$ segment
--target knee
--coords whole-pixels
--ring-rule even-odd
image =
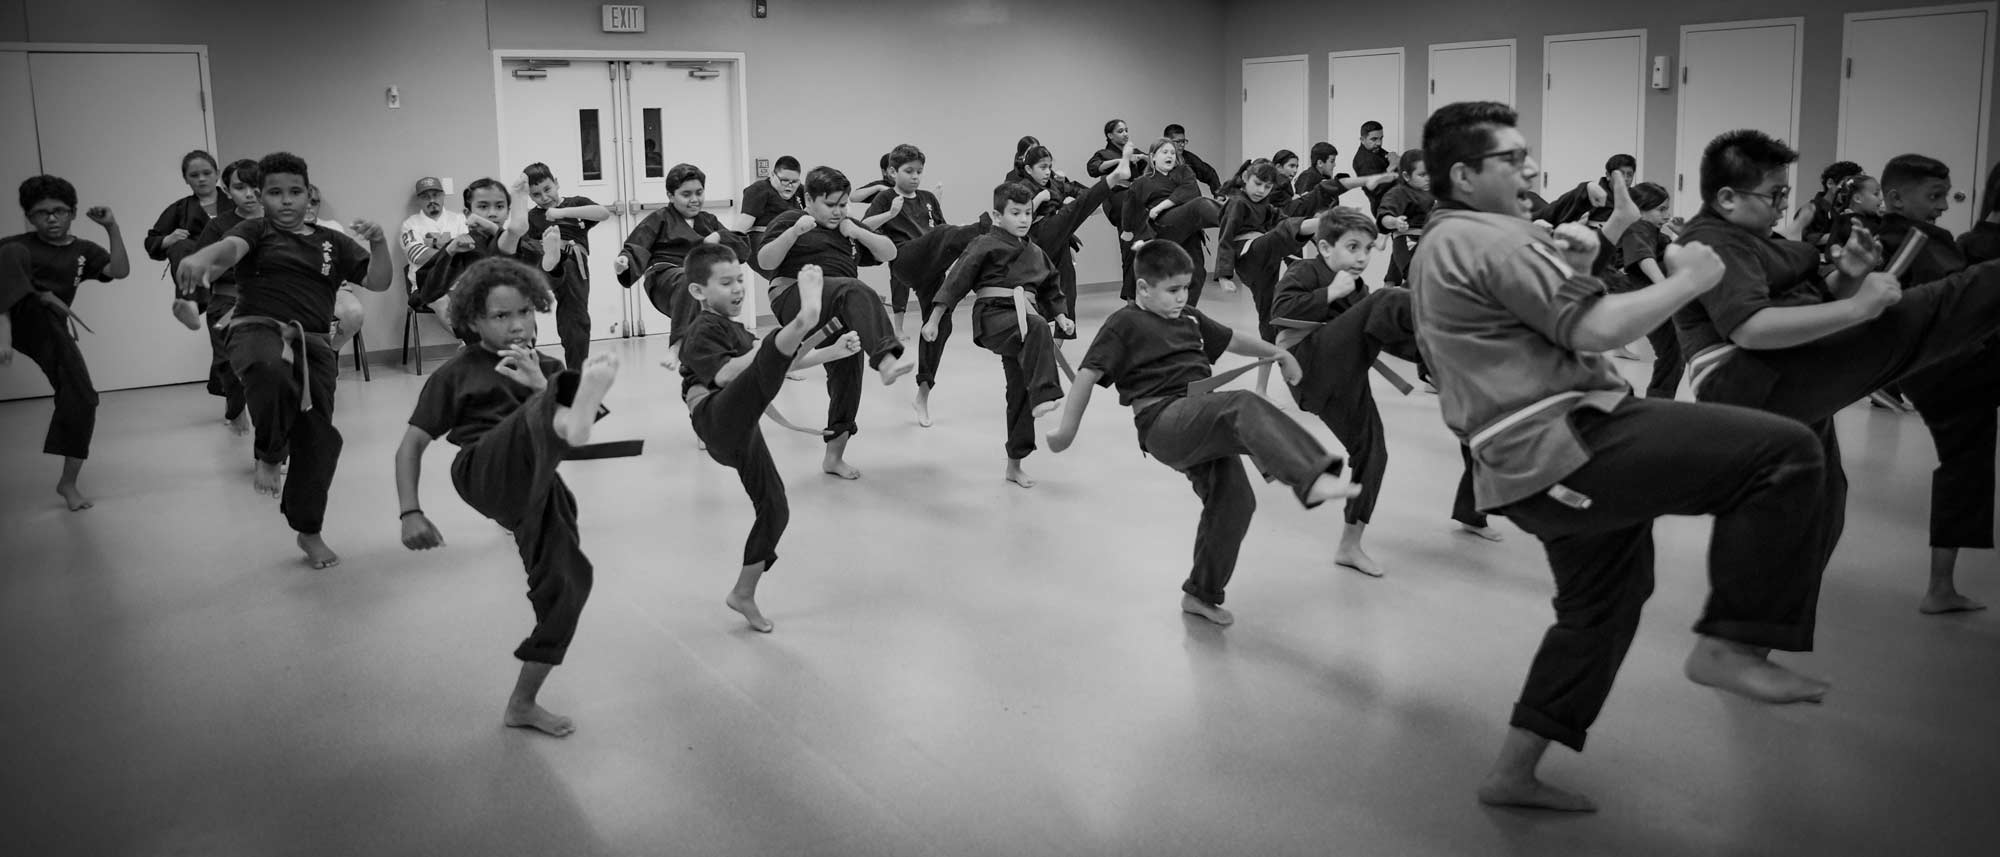
[[[344,290],[337,293],[334,310],[336,320],[343,334],[350,336],[362,330],[366,316],[365,309],[357,298]]]

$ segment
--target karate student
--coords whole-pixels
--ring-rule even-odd
[[[1296,153],[1288,149],[1282,149],[1273,154],[1271,161],[1278,168],[1279,180],[1267,198],[1267,202],[1282,212],[1286,210],[1295,194],[1294,185],[1301,171],[1301,159]]]
[[[119,225],[109,207],[92,206],[85,215],[106,230],[108,248],[70,233],[79,202],[73,184],[57,176],[39,175],[26,180],[19,186],[19,202],[31,230],[0,240],[0,369],[9,366],[18,351],[40,368],[54,391],[54,408],[45,437],[43,453],[64,458],[56,490],[71,511],[90,509],[94,503],[80,491],[77,482],[93,438],[98,395],[76,341],[71,312],[79,286],[86,280],[109,282],[129,276],[130,266]]]
[[[878,164],[879,178],[853,190],[850,195],[849,202],[858,205],[868,205],[880,194],[893,188],[896,183],[889,163],[890,157],[889,153],[884,153],[880,158]]]
[[[1369,120],[1360,125],[1359,146],[1352,160],[1352,170],[1355,177],[1365,179],[1390,173],[1393,164],[1389,153],[1384,150],[1384,127],[1379,121]],[[1388,191],[1388,185],[1371,185],[1366,193],[1372,211],[1379,213],[1382,198]]]
[[[457,277],[482,258],[510,257],[534,265],[546,274],[557,268],[561,258],[556,227],[551,227],[539,237],[529,235],[529,210],[533,205],[525,176],[510,189],[495,178],[481,178],[467,185],[462,194],[467,232],[444,243],[436,256],[428,258],[417,270],[417,287],[412,294],[412,304],[430,305],[447,299]],[[449,316],[448,305],[440,313]]]
[[[305,222],[310,185],[307,164],[295,155],[279,151],[258,161],[264,216],[237,224],[218,242],[181,261],[180,282],[201,282],[209,273],[235,265],[241,294],[229,325],[228,350],[232,365],[240,379],[255,429],[257,462],[254,482],[259,494],[282,495],[281,508],[311,566],[324,569],[340,562],[321,536],[329,490],[344,441],[332,421],[338,361],[328,334],[335,296],[342,282],[356,282],[372,291],[384,291],[392,281],[388,243],[378,225],[355,220],[354,231],[370,244],[367,252],[345,235]],[[290,474],[281,476],[280,465],[289,454]]]
[[[1372,207],[1375,191],[1396,180],[1396,175],[1385,168],[1376,174],[1360,177],[1337,171],[1338,149],[1329,143],[1315,144],[1312,150],[1314,166],[1301,175],[1295,185],[1295,193],[1288,205],[1287,213],[1294,216],[1308,216],[1340,204],[1339,197],[1351,189],[1360,188],[1370,195]]]
[[[1162,136],[1174,144],[1179,163],[1184,165],[1193,173],[1195,180],[1207,186],[1211,195],[1221,197],[1221,180],[1216,170],[1204,160],[1188,150],[1188,139],[1185,129],[1180,124],[1169,124],[1163,129]]]
[[[1250,291],[1257,316],[1259,339],[1274,343],[1279,341],[1279,331],[1272,323],[1272,303],[1284,262],[1300,253],[1313,238],[1322,212],[1311,212],[1309,216],[1284,216],[1270,200],[1283,185],[1283,174],[1270,163],[1258,161],[1246,163],[1228,185],[1235,187],[1223,214],[1216,272],[1219,284],[1226,291],[1234,291],[1236,278]],[[1259,366],[1255,388],[1261,396],[1266,392],[1270,366]]]
[[[1792,420],[1750,410],[1635,397],[1603,352],[1652,330],[1681,304],[1713,288],[1723,277],[1723,260],[1701,243],[1669,249],[1665,283],[1617,295],[1585,271],[1598,252],[1593,233],[1572,224],[1553,235],[1529,222],[1528,190],[1539,174],[1511,107],[1491,102],[1449,104],[1429,117],[1422,140],[1439,203],[1411,265],[1412,293],[1420,350],[1437,378],[1443,420],[1473,450],[1479,507],[1506,516],[1542,541],[1556,585],[1555,619],[1533,661],[1499,756],[1477,794],[1487,804],[1570,811],[1594,811],[1590,798],[1541,782],[1535,771],[1551,740],[1580,751],[1632,642],[1654,580],[1653,519],[1662,515],[1715,515],[1705,571],[1712,587],[1684,673],[1692,680],[1773,704],[1818,700],[1829,687],[1770,661],[1769,650],[1810,650],[1820,570],[1799,515],[1823,488],[1823,457],[1808,432]]]
[[[1534,218],[1555,225],[1580,221],[1586,221],[1593,225],[1603,224],[1609,217],[1611,208],[1610,189],[1610,173],[1622,173],[1627,188],[1634,184],[1636,172],[1636,159],[1628,154],[1616,154],[1609,158],[1604,164],[1604,176],[1594,180],[1580,183],[1533,214]]]
[[[807,265],[800,270],[797,285],[799,310],[759,347],[751,333],[737,320],[748,286],[748,272],[728,245],[703,245],[688,252],[689,288],[699,308],[688,326],[679,370],[691,424],[713,460],[736,471],[756,514],[744,547],[738,579],[724,603],[744,617],[751,629],[768,634],[774,627],[754,601],[759,580],[777,560],[776,547],[789,522],[789,508],[784,482],[773,461],[758,422],[779,393],[789,370],[814,366],[861,353],[860,334],[850,330],[831,338],[826,348],[805,348],[806,337],[821,326],[825,280],[817,266]]]
[[[798,160],[790,155],[783,155],[774,162],[768,178],[759,180],[744,189],[738,215],[749,220],[736,231],[753,240],[765,230],[772,219],[787,210],[803,210],[803,197],[799,194],[801,169]]]
[[[1864,173],[1858,173],[1842,181],[1835,191],[1834,199],[1835,215],[1827,240],[1821,251],[1827,262],[1831,263],[1834,250],[1846,246],[1857,224],[1872,233],[1880,228],[1883,205],[1883,192],[1878,178]],[[1802,240],[1802,235],[1792,239]]]
[[[555,298],[555,323],[559,341],[564,351],[564,364],[571,369],[580,369],[589,351],[591,324],[589,312],[589,230],[612,215],[608,208],[582,196],[565,197],[561,193],[559,184],[547,164],[535,162],[524,169],[529,195],[534,204],[528,211],[528,234],[539,236],[545,244],[554,241],[560,249],[560,260],[556,268],[548,273]],[[557,231],[552,237],[548,232],[552,227]]]
[[[1876,274],[1880,248],[1868,230],[1857,227],[1845,247],[1834,247],[1834,271],[1822,276],[1817,250],[1809,244],[1771,237],[1771,227],[1785,211],[1786,174],[1797,153],[1759,131],[1732,131],[1719,136],[1706,147],[1701,163],[1702,213],[1690,220],[1678,241],[1707,243],[1720,253],[1728,269],[1721,285],[1681,311],[1676,321],[1695,399],[1761,409],[1806,423],[1821,440],[1826,461],[1825,489],[1795,513],[1791,527],[1810,532],[1809,550],[1819,571],[1828,563],[1844,527],[1847,486],[1832,415],[1889,383],[1976,345],[2000,329],[2000,266],[1982,265],[1904,289],[1888,274]]]
[[[1626,230],[1617,242],[1619,263],[1624,280],[1633,288],[1643,288],[1665,281],[1668,276],[1661,264],[1671,240],[1665,231],[1671,218],[1671,197],[1662,185],[1644,181],[1631,190],[1631,200],[1641,213],[1640,219]],[[1677,332],[1669,320],[1645,334],[1655,353],[1655,360],[1646,395],[1651,398],[1674,399],[1685,369]]]
[[[702,244],[725,244],[741,257],[749,254],[749,246],[741,236],[726,228],[715,215],[704,210],[706,175],[699,167],[682,162],[667,172],[665,182],[671,200],[667,207],[650,212],[627,237],[614,266],[621,284],[628,288],[639,282],[654,307],[674,322],[669,336],[669,369],[676,367],[684,332],[679,329],[691,321],[698,308],[689,289],[684,260],[688,251]]]
[[[1077,305],[1078,283],[1074,259],[1083,244],[1074,234],[1093,209],[1109,201],[1111,193],[1124,186],[1129,170],[1099,180],[1107,185],[1104,198],[1090,199],[1096,186],[1085,188],[1054,168],[1054,158],[1051,150],[1037,142],[1021,154],[1021,166],[1007,174],[1005,181],[1027,183],[1036,192],[1035,219],[1030,234],[1049,254],[1057,270],[1064,298],[1072,310]],[[1051,247],[1043,238],[1058,233],[1068,233],[1061,246]],[[1057,215],[1070,211],[1078,212],[1073,226]],[[1057,333],[1057,347],[1075,335]]]
[[[218,166],[213,156],[204,150],[193,150],[181,158],[181,175],[191,194],[168,205],[160,214],[142,242],[148,258],[166,263],[169,274],[179,258],[194,249],[194,240],[199,237],[220,206],[222,196],[218,187]],[[181,298],[177,289],[170,307],[175,318],[192,331],[201,328],[200,307],[193,301]]]
[[[1124,120],[1112,119],[1105,124],[1103,130],[1105,145],[1091,155],[1086,164],[1086,176],[1104,178],[1120,168],[1120,162],[1131,163],[1144,159],[1132,147],[1128,124]],[[1132,244],[1122,239],[1119,243],[1121,276],[1120,299],[1129,302],[1134,299],[1135,277],[1132,265]],[[1125,231],[1123,220],[1128,187],[1115,190],[1103,206],[1106,219],[1116,234]],[[1128,174],[1134,171],[1134,166],[1124,168]]]
[[[876,195],[867,209],[861,225],[886,237],[899,247],[945,223],[940,203],[935,195],[920,187],[926,164],[925,154],[914,145],[900,144],[888,154],[889,171],[894,184],[892,192]],[[903,338],[905,319],[912,285],[896,275],[892,269],[889,305],[894,317],[894,326],[899,338]]]
[[[1024,473],[1021,462],[1036,449],[1033,421],[1051,411],[1063,396],[1048,321],[1030,307],[1030,290],[1036,293],[1034,300],[1053,308],[1055,326],[1073,335],[1075,329],[1055,266],[1044,249],[1028,237],[1036,192],[1025,183],[1007,182],[993,190],[992,228],[974,240],[956,263],[922,328],[926,341],[938,338],[940,317],[948,316],[967,294],[975,295],[973,314],[975,343],[1001,358],[1005,380],[1006,480],[1030,489],[1036,482]]]
[[[1373,203],[1378,225],[1385,233],[1393,236],[1391,263],[1384,279],[1385,286],[1400,287],[1405,285],[1408,264],[1436,201],[1429,189],[1430,179],[1421,148],[1402,152],[1396,168],[1396,181]]]
[[[236,437],[248,434],[251,428],[241,381],[230,363],[226,322],[232,315],[238,299],[238,284],[233,267],[215,272],[207,283],[181,281],[178,277],[178,264],[188,256],[221,240],[232,228],[246,220],[262,217],[261,188],[256,160],[240,159],[226,166],[221,173],[221,186],[230,204],[215,215],[193,241],[178,244],[168,252],[173,265],[178,295],[184,300],[192,300],[203,309],[203,328],[211,347],[211,360],[205,391],[225,400],[224,423]]]
[[[564,737],[574,732],[574,721],[540,707],[537,695],[552,669],[564,662],[593,583],[593,567],[581,550],[575,499],[557,471],[566,451],[589,441],[594,421],[606,413],[600,405],[620,366],[615,352],[593,355],[580,370],[565,370],[560,362],[536,351],[536,312],[549,312],[554,298],[543,274],[511,258],[485,258],[469,266],[456,282],[447,305],[450,328],[468,341],[459,353],[425,380],[394,460],[400,511],[401,542],[412,551],[443,547],[443,537],[421,508],[419,485],[423,455],[434,438],[443,437],[459,448],[450,468],[452,484],[463,502],[512,534],[527,574],[527,595],[535,615],[535,626],[513,653],[523,664],[502,716],[505,725]]]
[[[1051,450],[1060,454],[1073,442],[1095,386],[1117,386],[1120,402],[1133,410],[1141,450],[1187,477],[1204,507],[1194,538],[1192,571],[1183,586],[1182,610],[1220,625],[1232,624],[1234,615],[1221,606],[1256,505],[1255,495],[1239,457],[1247,454],[1267,481],[1283,482],[1307,509],[1355,493],[1345,476],[1343,460],[1263,398],[1242,389],[1189,395],[1189,384],[1211,377],[1210,365],[1225,352],[1277,361],[1287,382],[1299,380],[1300,366],[1290,354],[1257,339],[1239,336],[1187,304],[1187,286],[1193,275],[1193,260],[1174,243],[1152,241],[1136,250],[1137,300],[1109,315],[1082,360],[1058,428],[1046,437]]]
[[[1834,197],[1840,184],[1850,177],[1862,173],[1864,168],[1851,161],[1838,161],[1826,167],[1820,175],[1820,192],[1810,199],[1795,219],[1803,218],[1806,224],[1799,239],[1823,249],[1829,241],[1834,219],[1840,209],[1835,206]]]
[[[1939,463],[1932,477],[1930,520],[1930,578],[1919,608],[1925,615],[1982,610],[1986,606],[1957,592],[1955,581],[1956,560],[1961,549],[1993,549],[1996,478],[1995,443],[2000,440],[2000,339],[1989,337],[1975,346],[1905,376],[1898,385],[1915,406],[1933,439]],[[1919,232],[1927,239],[1899,280],[1905,288],[1947,277],[1968,267],[1967,259],[1952,235],[1934,223],[1948,209],[1952,181],[1947,165],[1924,155],[1908,154],[1891,159],[1881,173],[1885,210],[1878,235],[1884,259],[1892,259]]]
[[[789,323],[800,311],[795,287],[800,271],[808,264],[820,266],[828,285],[823,311],[857,334],[868,364],[877,370],[885,386],[914,370],[914,361],[904,359],[904,351],[878,294],[856,278],[864,251],[871,260],[894,261],[898,249],[888,238],[864,228],[847,215],[851,184],[839,170],[822,166],[808,173],[803,190],[807,198],[805,211],[783,213],[770,224],[757,251],[755,269],[768,278],[767,303],[781,323]],[[823,472],[845,479],[858,479],[862,473],[845,460],[844,452],[857,430],[864,357],[859,352],[825,364],[829,399]]]
[[[1186,297],[1190,305],[1197,305],[1207,274],[1202,260],[1205,229],[1218,226],[1221,212],[1216,202],[1200,193],[1194,171],[1179,162],[1178,149],[1169,139],[1160,138],[1147,149],[1148,169],[1144,175],[1134,180],[1121,219],[1125,226],[1120,239],[1131,243],[1135,251],[1146,242],[1163,239],[1181,246],[1193,260],[1193,278]]]

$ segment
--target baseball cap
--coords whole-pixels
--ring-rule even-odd
[[[414,195],[420,195],[432,191],[443,192],[444,188],[442,183],[439,178],[426,176],[417,181],[415,185]]]

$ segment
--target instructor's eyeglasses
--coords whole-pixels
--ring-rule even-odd
[[[1499,159],[1518,169],[1524,166],[1531,157],[1531,149],[1525,146],[1516,148],[1487,153],[1466,159],[1463,163],[1474,164],[1490,159]]]

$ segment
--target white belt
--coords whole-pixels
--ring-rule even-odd
[[[1475,450],[1499,434],[1533,416],[1558,404],[1585,397],[1585,393],[1580,391],[1569,391],[1550,396],[1519,409],[1490,424],[1485,428],[1473,435],[1468,441],[1468,446]]]
[[[1740,350],[1737,345],[1724,343],[1704,350],[1687,361],[1686,367],[1690,381],[1690,389],[1698,398],[1703,383],[1728,357]]]

